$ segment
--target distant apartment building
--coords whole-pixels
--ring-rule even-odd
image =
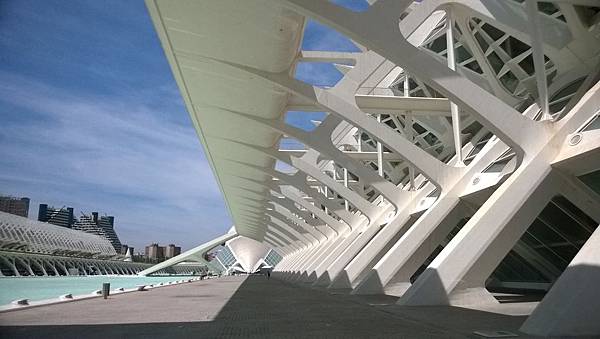
[[[30,199],[26,197],[21,198],[8,196],[0,196],[0,211],[20,216],[24,217],[28,217],[28,214]]]
[[[170,244],[165,247],[165,258],[171,258],[176,256],[180,254],[181,252],[181,247],[177,246],[174,245],[174,244]]]
[[[159,246],[158,243],[153,243],[145,247],[145,254],[146,258],[154,260],[162,260],[166,257],[164,256],[165,252],[165,247]]]
[[[75,221],[74,215],[74,211],[72,207],[66,207],[56,208],[52,206],[50,207],[46,204],[40,204],[38,214],[38,221],[50,223],[59,226],[68,228],[72,228]]]
[[[84,232],[98,235],[107,239],[119,254],[122,250],[122,245],[114,229],[114,216],[98,216],[98,212],[93,212],[89,215],[84,214],[73,224],[73,229],[79,230]]]
[[[148,259],[161,261],[162,260],[171,258],[180,254],[181,252],[181,247],[170,244],[166,246],[161,246],[157,243],[153,243],[145,247],[145,257]]]

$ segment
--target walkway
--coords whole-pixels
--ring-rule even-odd
[[[478,337],[472,334],[477,330],[506,330],[515,332],[525,318],[449,307],[406,308],[394,305],[395,297],[381,297],[369,298],[329,293],[287,284],[274,279],[268,280],[261,276],[229,277],[157,289],[145,292],[131,293],[112,297],[107,300],[95,299],[0,314],[0,338],[216,338],[451,338]]]

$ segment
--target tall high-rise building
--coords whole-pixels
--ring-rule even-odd
[[[28,214],[30,199],[26,197],[19,198],[15,197],[7,196],[0,196],[0,211],[24,217],[28,217]]]
[[[38,221],[47,222],[55,225],[64,227],[68,228],[72,228],[75,220],[74,215],[74,211],[72,207],[62,207],[60,208],[50,207],[46,204],[40,204],[39,207],[38,217]]]
[[[151,258],[151,255],[156,251],[154,248],[155,246],[158,247],[158,244],[156,243],[152,243],[152,244],[145,246],[145,250],[144,254],[146,258]]]
[[[106,237],[111,243],[115,249],[115,250],[119,250],[121,247],[121,243],[114,229],[114,216],[102,216],[97,220],[97,224],[104,232]]]
[[[176,256],[181,253],[181,247],[177,246],[173,244],[170,244],[166,246],[161,246],[157,243],[153,243],[145,247],[145,257],[149,259],[156,260],[162,260],[171,258]]]
[[[170,244],[165,247],[165,258],[171,258],[176,256],[180,254],[181,252],[181,247],[177,246],[174,245],[174,244]]]
[[[121,252],[122,246],[117,234],[114,229],[114,216],[98,216],[98,212],[92,212],[90,215],[82,214],[78,221],[75,222],[73,228],[79,230],[89,233],[98,235],[103,237],[110,241],[112,245],[118,253]]]
[[[161,260],[165,258],[165,247],[157,245],[159,244],[157,243],[153,243],[145,247],[145,255],[148,259]]]

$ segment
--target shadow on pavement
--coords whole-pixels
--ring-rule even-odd
[[[405,317],[368,304],[364,299],[347,295],[333,295],[320,290],[302,288],[273,279],[268,280],[261,276],[249,276],[239,287],[224,306],[212,320],[191,322],[156,322],[125,324],[53,325],[0,326],[0,338],[128,338],[304,338],[467,338],[471,332],[456,331]],[[192,292],[170,296],[163,303],[180,303],[183,298],[192,298],[199,303],[206,302],[205,297],[211,293],[199,285],[196,293]],[[114,314],[115,323],[121,318],[117,308]],[[160,309],[152,310],[140,310],[140,312],[160,312]],[[198,308],[189,310],[189,312],[196,312],[203,307],[199,304]],[[93,314],[94,310],[90,307],[89,312]]]

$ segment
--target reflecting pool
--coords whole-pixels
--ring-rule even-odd
[[[4,277],[0,278],[0,305],[8,304],[15,300],[25,298],[34,301],[55,298],[65,294],[80,295],[90,294],[94,291],[101,290],[103,283],[107,282],[111,284],[111,291],[120,288],[132,288],[143,284],[147,285],[180,280],[192,277],[180,276],[146,277],[142,276],[73,276],[67,277],[63,276],[61,277]]]

